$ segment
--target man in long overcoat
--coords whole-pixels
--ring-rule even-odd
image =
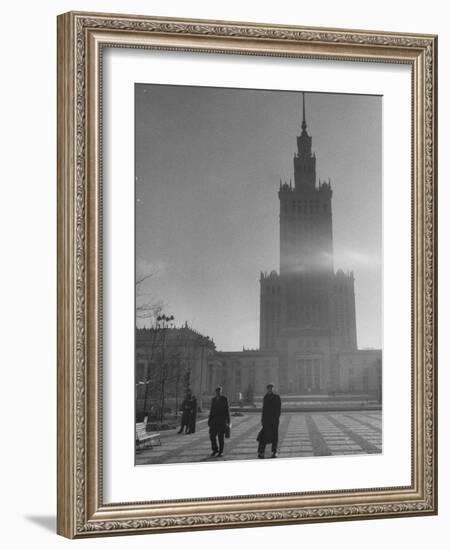
[[[262,430],[260,431],[257,439],[259,443],[258,450],[258,458],[264,458],[266,444],[271,443],[272,458],[276,458],[277,454],[278,436],[279,420],[281,412],[281,400],[280,396],[274,393],[273,390],[274,385],[270,383],[267,386],[267,392],[264,397],[263,401],[262,416],[261,420],[262,424]]]
[[[211,401],[210,410],[208,420],[209,432],[212,451],[211,456],[222,456],[224,449],[224,438],[226,430],[228,430],[230,425],[230,417],[228,401],[226,397],[222,393],[222,389],[219,385],[215,391],[215,395]],[[218,439],[218,446],[217,443],[217,437]]]

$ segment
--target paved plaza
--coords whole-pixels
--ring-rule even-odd
[[[300,412],[283,414],[280,419],[278,452],[279,458],[339,455],[374,454],[382,452],[381,411],[341,411],[337,412]],[[197,423],[197,431],[193,434],[178,434],[173,430],[161,433],[161,445],[148,449],[138,451],[136,455],[136,464],[184,463],[189,462],[253,459],[257,458],[257,444],[256,439],[260,427],[260,413],[247,413],[241,417],[232,417],[231,439],[225,439],[224,455],[219,458],[209,456],[211,451],[206,419]],[[270,456],[271,446],[267,445],[266,457]]]

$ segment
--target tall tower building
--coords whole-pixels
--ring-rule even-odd
[[[280,204],[280,272],[262,273],[260,280],[260,350],[276,350],[279,356],[279,376],[280,390],[284,392],[311,392],[322,393],[328,391],[337,384],[335,364],[336,355],[342,351],[352,351],[357,350],[354,284],[353,273],[334,272],[332,224],[332,190],[330,181],[316,181],[316,157],[312,149],[312,139],[307,130],[305,97],[303,93],[301,131],[297,138],[297,150],[293,157],[294,183],[280,182],[278,195]]]
[[[297,151],[294,156],[294,186],[281,182],[279,191],[280,209],[280,275],[317,274],[329,274],[333,272],[332,220],[332,191],[329,183],[320,183],[316,186],[316,157],[312,150],[312,139],[307,132],[307,125],[305,117],[305,99],[303,94],[303,114],[301,128],[301,133],[297,138]]]

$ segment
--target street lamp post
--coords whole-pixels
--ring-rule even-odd
[[[163,422],[164,418],[165,396],[165,378],[166,374],[165,369],[165,357],[166,337],[167,329],[174,328],[174,316],[172,315],[170,316],[162,315],[157,317],[156,324],[156,329],[157,333],[162,332],[162,352],[161,371],[162,375],[161,384],[161,402],[160,421]]]

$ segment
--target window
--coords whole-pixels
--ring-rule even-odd
[[[369,372],[366,368],[363,374],[363,391],[368,392],[369,390]]]
[[[321,375],[320,370],[321,366],[320,361],[319,359],[314,359],[313,362],[313,386],[315,390],[319,390],[321,385]]]
[[[267,366],[264,370],[264,380],[263,387],[266,387],[266,384],[270,382],[271,382],[271,372],[269,368]]]
[[[300,392],[305,390],[305,381],[304,364],[304,360],[298,360],[298,389]]]
[[[305,389],[309,391],[310,390],[311,390],[313,385],[312,376],[312,361],[310,360],[305,360]]]
[[[235,370],[235,384],[237,392],[242,390],[241,384],[241,371],[240,367],[237,367]]]
[[[348,390],[350,391],[354,391],[355,389],[355,383],[354,370],[353,368],[349,368],[348,371]]]

